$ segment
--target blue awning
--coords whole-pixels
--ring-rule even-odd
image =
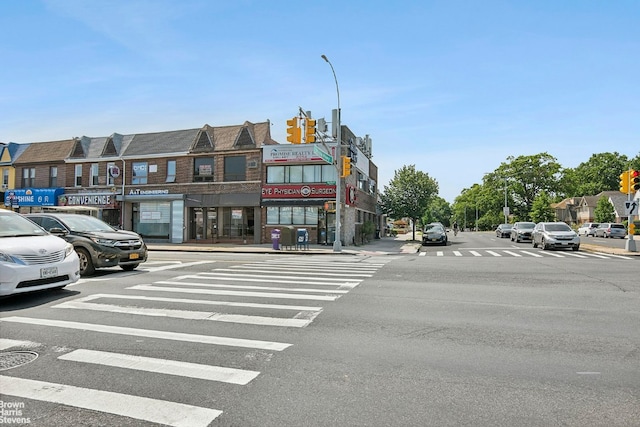
[[[5,192],[4,202],[5,206],[57,206],[58,196],[64,194],[64,188],[27,188],[25,189],[13,189]]]

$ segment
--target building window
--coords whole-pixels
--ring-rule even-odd
[[[194,182],[213,181],[214,163],[213,158],[203,158],[199,157],[194,159]]]
[[[246,159],[244,155],[240,156],[226,156],[224,159],[224,182],[233,181],[246,181]]]
[[[82,185],[82,164],[78,164],[76,165],[75,166],[75,186],[77,187],[81,187]]]
[[[288,225],[292,224],[297,225],[318,225],[318,207],[314,206],[307,206],[303,207],[297,206],[284,206],[280,207],[272,206],[267,208],[267,215],[266,222],[270,225]]]
[[[58,170],[57,166],[51,166],[49,170],[49,187],[53,188],[58,186],[57,181]]]
[[[107,163],[106,176],[106,181],[107,185],[111,186],[115,184],[115,179],[112,175],[112,169],[115,165],[115,163],[113,162],[109,162]]]
[[[4,169],[3,171],[2,184],[3,188],[8,188],[9,180],[9,171],[8,169]]]
[[[23,170],[22,185],[23,188],[32,187],[35,185],[35,168],[24,168]]]
[[[99,164],[97,163],[93,163],[92,165],[91,163],[90,174],[90,186],[97,186],[99,183]]]
[[[167,163],[167,171],[166,182],[171,183],[175,182],[176,180],[176,160],[168,160]]]
[[[336,182],[336,172],[333,165],[294,165],[290,166],[267,166],[267,183],[271,184],[294,183],[332,183]]]
[[[148,178],[148,166],[147,162],[133,162],[132,165],[132,174],[133,172],[132,180],[132,184],[134,185],[147,184]]]

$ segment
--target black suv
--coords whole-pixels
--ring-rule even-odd
[[[80,259],[80,274],[84,276],[93,274],[97,268],[102,268],[118,266],[127,271],[133,270],[141,263],[147,260],[148,253],[147,248],[140,235],[132,231],[118,230],[99,219],[88,215],[74,214],[38,213],[23,215],[31,220],[46,230],[72,243]]]

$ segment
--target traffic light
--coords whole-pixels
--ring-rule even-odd
[[[631,170],[627,173],[629,173],[629,182],[630,190],[632,191],[636,191],[640,190],[640,171],[636,170]]]
[[[636,230],[636,226],[635,223],[632,222],[628,224],[628,234],[630,235],[634,235]]]
[[[630,176],[630,171],[625,171],[619,175],[620,179],[619,185],[620,185],[619,191],[624,194],[629,194],[630,192],[629,180]]]
[[[306,120],[305,141],[307,143],[314,143],[316,140],[316,120],[314,119],[307,118]]]
[[[341,177],[343,178],[348,176],[351,175],[351,160],[350,158],[346,156],[342,156],[342,172]]]
[[[293,118],[286,121],[287,125],[287,141],[296,144],[301,144],[301,129],[298,123],[298,117]]]

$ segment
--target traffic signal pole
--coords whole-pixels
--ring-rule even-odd
[[[632,195],[635,195],[640,188],[640,172],[629,168],[628,170],[623,172],[620,176],[620,192],[627,194],[629,203],[633,200]],[[625,245],[625,249],[630,252],[635,252],[637,251],[633,232],[630,231],[634,228],[632,227],[627,227],[630,228]],[[633,216],[630,212],[628,215],[628,225],[633,223]],[[636,216],[640,219],[640,215]]]

